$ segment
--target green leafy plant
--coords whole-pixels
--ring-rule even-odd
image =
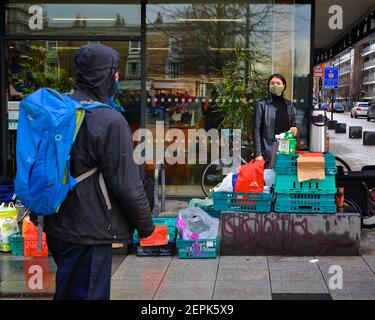
[[[70,77],[65,69],[49,65],[47,62],[56,52],[52,50],[47,50],[46,48],[39,46],[30,46],[28,54],[20,55],[18,58],[18,64],[20,68],[19,72],[13,76],[12,83],[16,86],[23,89],[22,90],[26,95],[34,92],[41,87],[46,87],[54,89],[61,92],[69,92],[75,86],[75,82],[74,78]]]
[[[250,50],[238,45],[232,53],[230,53],[224,66],[220,71],[223,79],[218,88],[218,101],[215,106],[216,111],[224,113],[224,117],[220,125],[221,128],[236,129],[241,129],[244,135],[251,130],[252,117],[256,101],[266,95],[266,78],[264,73],[259,70],[259,65],[265,64],[267,59],[258,49]],[[220,54],[228,55],[227,51]]]

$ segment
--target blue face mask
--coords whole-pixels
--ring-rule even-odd
[[[116,110],[122,113],[126,112],[125,111],[125,109],[121,106],[117,104],[114,100],[115,95],[111,97],[106,99],[106,102],[112,107]]]
[[[117,80],[115,80],[116,88],[117,92],[116,90],[116,93],[121,93],[122,92],[122,88],[120,82]]]

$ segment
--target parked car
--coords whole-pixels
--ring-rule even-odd
[[[328,105],[330,104],[326,103],[322,103],[320,107],[322,109],[327,110],[328,109]]]
[[[345,109],[342,103],[334,103],[333,106],[333,112],[338,112],[342,113],[346,110]],[[327,108],[327,111],[331,112],[332,110],[332,104],[329,104]]]
[[[369,120],[374,119],[375,121],[375,97],[370,103],[368,106],[367,121],[371,121]]]
[[[351,110],[351,117],[357,118],[361,116],[367,117],[368,109],[368,102],[356,102],[354,106]]]

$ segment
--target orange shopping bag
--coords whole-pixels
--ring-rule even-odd
[[[48,257],[48,250],[45,233],[43,231],[42,240],[42,250],[40,253],[38,250],[38,227],[34,226],[34,224],[30,221],[28,217],[26,217],[23,222],[22,229],[22,235],[24,239],[24,257]]]
[[[265,161],[257,161],[253,160],[247,164],[241,166],[238,172],[238,176],[234,188],[234,192],[253,193],[262,193],[264,189],[264,169]]]
[[[167,245],[168,243],[168,228],[165,224],[164,226],[155,226],[154,232],[148,237],[146,238],[140,238],[140,245],[143,246],[156,246]]]

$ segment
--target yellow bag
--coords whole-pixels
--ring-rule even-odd
[[[0,206],[0,251],[6,252],[10,252],[11,250],[9,241],[9,237],[19,232],[19,229],[17,220],[18,212],[13,203],[10,203],[7,207],[4,202]]]

